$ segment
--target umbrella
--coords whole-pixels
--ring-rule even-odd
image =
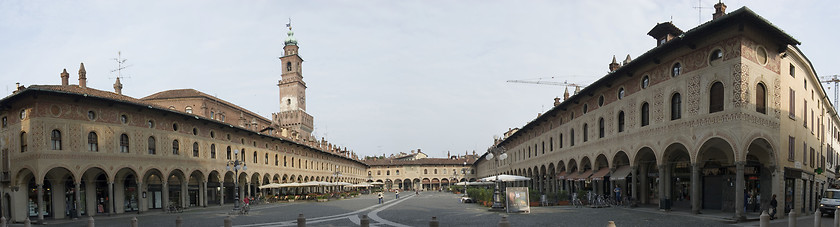
[[[501,174],[503,175],[498,175],[498,180],[501,182],[519,181],[523,181],[530,180],[530,178],[522,176]],[[497,180],[496,176],[491,176],[489,177],[482,178],[478,181],[490,182],[493,182]]]
[[[268,184],[260,186],[259,185],[259,189],[265,189],[280,188],[281,186],[281,184],[277,183],[270,183],[272,184]]]
[[[495,184],[492,182],[461,182],[454,184],[460,186],[469,185],[490,185]]]
[[[374,185],[384,185],[384,183],[380,182],[372,182],[369,184]]]

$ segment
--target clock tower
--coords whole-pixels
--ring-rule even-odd
[[[298,131],[306,135],[310,135],[313,130],[313,117],[306,113],[306,100],[305,93],[306,85],[303,80],[302,71],[302,64],[303,60],[298,54],[298,50],[297,41],[294,36],[294,33],[289,25],[288,37],[285,41],[284,54],[279,58],[281,62],[282,66],[281,80],[279,80],[280,112],[273,115],[274,121],[284,127],[288,127]]]

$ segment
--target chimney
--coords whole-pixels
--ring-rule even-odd
[[[725,15],[726,13],[725,14],[726,5],[719,1],[720,2],[714,5],[715,11],[715,12],[713,15],[713,20],[717,19]]]
[[[66,67],[61,74],[60,72],[60,76],[62,81],[62,85],[66,86],[67,85],[69,84],[69,74],[66,70]]]
[[[83,62],[81,63],[79,71],[79,86],[83,88],[86,88],[86,73]]]
[[[612,61],[609,65],[609,68],[610,72],[613,72],[617,70],[617,69],[621,66],[617,63],[616,58],[614,54]]]
[[[116,93],[122,95],[121,91],[123,87],[123,86],[120,81],[120,78],[118,77],[117,76],[115,84],[113,86],[115,90]]]
[[[554,106],[557,106],[561,104],[560,98],[559,97],[555,97],[554,100]]]

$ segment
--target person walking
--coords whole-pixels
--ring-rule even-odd
[[[379,204],[382,204],[383,202],[383,193],[381,192],[378,193]]]
[[[614,191],[615,195],[615,201],[620,203],[621,201],[621,190],[619,186],[616,186],[613,191]]]
[[[771,220],[775,219],[775,215],[777,212],[777,207],[778,203],[776,199],[776,194],[774,194],[771,196],[770,205],[770,213],[769,211],[770,218]]]
[[[399,189],[396,189],[395,192],[395,199],[399,199],[399,193],[400,193]]]

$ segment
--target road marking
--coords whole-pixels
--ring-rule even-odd
[[[377,216],[378,212],[388,208],[397,204],[414,196],[415,195],[411,195],[399,200],[393,200],[387,201],[382,204],[378,204],[354,211],[342,214],[319,217],[307,218],[305,223],[310,224],[344,219],[348,219],[355,224],[360,224],[360,219],[358,214],[371,209],[378,208],[370,213],[368,215],[371,220],[375,220],[380,223],[371,223],[371,226],[387,225],[399,227],[408,227],[408,226],[386,220]],[[291,221],[287,221],[263,223],[240,225],[234,225],[238,227],[256,227],[279,226],[297,226],[297,220],[293,220]]]

